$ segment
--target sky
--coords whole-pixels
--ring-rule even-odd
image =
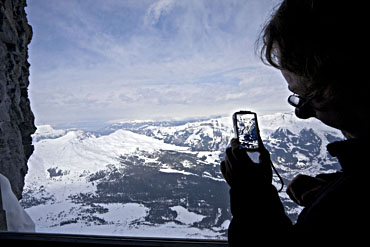
[[[255,44],[263,26],[271,14],[278,0],[62,0],[28,0],[26,10],[29,22],[33,29],[33,36],[29,49],[31,106],[36,118],[36,125],[47,124],[58,127],[94,128],[116,122],[134,120],[172,120],[202,118],[210,116],[227,116],[238,110],[252,110],[260,114],[291,111],[286,99],[289,94],[286,83],[278,70],[262,64],[255,49]]]

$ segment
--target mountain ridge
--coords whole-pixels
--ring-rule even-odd
[[[74,232],[144,236],[166,236],[222,239],[226,237],[227,226],[231,216],[228,204],[228,188],[219,169],[219,163],[224,157],[224,152],[233,134],[231,118],[221,117],[181,124],[145,122],[126,123],[122,126],[114,125],[115,130],[108,133],[106,129],[101,133],[83,131],[74,129],[64,130],[55,130],[50,126],[41,127],[34,135],[35,151],[29,162],[29,173],[26,177],[26,189],[23,195],[22,204],[36,223],[37,230],[44,232]],[[337,160],[326,153],[326,144],[342,138],[341,132],[322,125],[318,120],[303,121],[296,119],[292,113],[259,116],[261,135],[266,147],[271,153],[271,159],[287,184],[298,172],[311,175],[323,172],[335,172],[338,168]],[[294,221],[302,208],[292,202],[284,191],[280,196],[289,217]],[[119,215],[124,210],[133,211],[132,215]],[[278,187],[278,179],[274,177],[274,183]]]

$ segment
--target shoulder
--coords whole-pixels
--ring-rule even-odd
[[[351,175],[349,176],[344,173],[338,173],[334,175],[329,175],[331,180],[330,184],[322,192],[315,200],[312,204],[304,208],[300,215],[296,224],[294,227],[296,231],[329,232],[338,232],[358,230],[360,231],[363,227],[363,222],[369,221],[369,214],[364,202],[367,196],[367,192],[369,191],[369,185],[360,178]]]

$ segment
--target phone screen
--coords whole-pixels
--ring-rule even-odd
[[[240,113],[235,113],[234,117],[235,125],[235,130],[237,133],[237,138],[238,138],[241,145],[240,148],[245,148],[251,150],[259,149],[258,130],[257,123],[256,114],[251,112],[247,113],[238,112]]]

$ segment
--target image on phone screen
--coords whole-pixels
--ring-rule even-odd
[[[237,128],[239,141],[241,145],[241,148],[252,149],[258,149],[259,145],[258,138],[258,133],[255,115],[253,114],[237,114],[236,116],[237,124]]]

